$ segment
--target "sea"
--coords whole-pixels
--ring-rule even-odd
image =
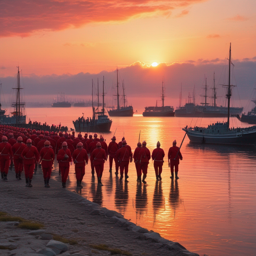
[[[186,133],[181,129],[187,126],[200,126],[204,127],[216,122],[225,122],[225,118],[144,117],[140,114],[136,114],[132,117],[115,117],[111,118],[113,122],[110,133],[102,134],[108,144],[112,136],[116,135],[118,143],[124,137],[134,152],[138,141],[146,141],[148,149],[152,152],[159,140],[166,154],[163,168],[162,181],[156,181],[152,160],[149,162],[147,184],[137,185],[135,165],[132,161],[129,165],[129,182],[120,181],[113,171],[109,173],[109,162],[105,163],[102,180],[104,187],[97,186],[97,180],[92,179],[90,165],[86,165],[86,171],[83,182],[84,189],[77,191],[73,164],[71,167],[67,189],[76,193],[102,206],[120,213],[127,219],[143,227],[156,232],[166,239],[179,243],[190,251],[203,255],[217,255],[221,256],[228,255],[256,255],[256,148],[214,145],[192,144],[186,136],[181,147],[183,158],[179,166],[179,180],[171,180],[167,157],[168,151],[175,139],[179,146]],[[92,112],[91,108],[76,108],[72,107],[63,109],[59,108],[26,108],[27,120],[46,122],[50,124],[59,124],[74,128],[72,121],[82,116],[91,118]],[[248,127],[235,118],[231,118],[231,127]],[[54,170],[58,170],[57,164]]]

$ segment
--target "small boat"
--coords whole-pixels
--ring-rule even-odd
[[[173,117],[174,115],[174,108],[171,106],[164,106],[164,101],[165,95],[164,97],[164,92],[163,81],[162,83],[162,106],[160,107],[157,106],[157,102],[156,105],[156,106],[145,107],[145,111],[143,112],[143,116],[146,117]]]
[[[183,130],[185,131],[189,138],[192,143],[218,144],[229,145],[227,144],[234,145],[256,145],[256,126],[251,127],[247,128],[230,128],[230,109],[231,89],[232,85],[231,84],[231,45],[230,43],[229,56],[229,65],[228,86],[227,84],[228,89],[227,93],[228,105],[227,122],[222,123],[218,122],[207,127],[190,127],[186,126]]]
[[[102,93],[103,100],[101,112],[98,107],[97,110],[93,105],[93,92],[92,95],[92,103],[93,117],[91,118],[86,118],[85,120],[84,116],[78,118],[77,120],[73,121],[73,122],[76,132],[94,132],[105,133],[110,132],[110,127],[111,129],[112,122],[105,113],[105,109],[104,96],[105,96],[104,91],[104,76],[103,79],[103,95]]]
[[[108,110],[109,116],[124,117],[128,117],[133,116],[133,107],[131,106],[126,106],[126,98],[124,86],[124,81],[122,85],[123,87],[123,97],[124,103],[123,107],[120,106],[119,97],[120,97],[119,92],[118,72],[118,68],[117,70],[117,103],[117,108],[115,109]]]
[[[246,114],[242,114],[241,118],[238,114],[237,117],[241,122],[244,122],[250,124],[256,124],[256,106],[253,109]],[[252,100],[252,102],[254,102],[256,104],[256,100]]]
[[[57,98],[56,103],[55,101],[52,105],[52,107],[63,108],[71,107],[71,103],[67,101],[66,102],[65,96],[66,95],[62,94],[58,97]]]

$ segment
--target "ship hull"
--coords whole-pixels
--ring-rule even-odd
[[[133,116],[133,108],[131,107],[129,108],[125,108],[117,109],[109,110],[108,112],[109,116],[114,117],[129,117]]]
[[[61,108],[67,108],[71,107],[71,103],[67,102],[63,103],[59,102],[61,103],[56,102],[58,103],[54,103],[53,102],[52,107]]]
[[[16,116],[4,116],[6,115],[0,117],[0,124],[8,125],[12,125],[16,124]],[[21,116],[20,115],[18,124],[26,124],[26,116]]]
[[[250,124],[256,124],[256,115],[244,115],[244,113],[241,117],[241,118],[238,119],[242,122],[244,122]]]
[[[76,132],[93,132],[106,133],[110,132],[111,124],[112,126],[112,121],[110,120],[109,122],[103,123],[96,123],[98,122],[92,123],[94,122],[87,124],[86,122],[84,123],[78,123],[74,122],[74,125]]]
[[[174,112],[162,112],[164,113],[158,112],[143,112],[143,116],[146,117],[172,117],[174,116]]]
[[[243,132],[245,131],[231,133],[217,134],[210,134],[187,130],[185,129],[184,129],[182,130],[186,131],[191,143],[209,144],[236,145],[256,145],[256,129],[252,129],[251,131]]]

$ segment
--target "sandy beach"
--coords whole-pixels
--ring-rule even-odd
[[[13,216],[18,216],[27,219],[40,222],[44,224],[44,232],[47,234],[56,234],[66,238],[77,241],[77,245],[68,245],[69,249],[65,255],[110,255],[110,251],[93,249],[91,245],[97,245],[102,244],[128,252],[132,255],[175,255],[177,256],[188,255],[194,256],[198,254],[189,252],[181,245],[162,238],[159,234],[140,227],[124,219],[121,214],[103,208],[98,205],[83,198],[75,192],[71,192],[62,188],[60,182],[53,180],[50,181],[51,188],[48,189],[43,187],[43,180],[41,172],[35,174],[32,183],[34,188],[26,188],[24,178],[20,181],[15,181],[14,172],[10,171],[8,177],[8,182],[1,181],[0,190],[0,211],[5,212]],[[36,244],[34,249],[30,241],[27,245],[23,242],[17,245],[15,250],[0,250],[0,255],[29,255],[28,253],[20,254],[19,247],[23,250],[28,247],[36,252],[43,248],[44,244]],[[2,241],[9,241],[12,229],[8,228],[2,229],[1,236]],[[29,231],[19,229],[20,237],[28,236]],[[40,239],[40,236],[29,236],[33,239]],[[44,243],[49,242],[45,236]]]

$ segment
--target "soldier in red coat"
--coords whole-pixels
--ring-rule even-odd
[[[162,180],[161,176],[163,163],[164,162],[163,158],[164,160],[165,153],[163,149],[161,148],[160,147],[160,143],[158,140],[157,144],[157,148],[153,150],[152,154],[152,158],[154,161],[154,167],[156,176],[156,180]]]
[[[66,186],[66,182],[69,172],[70,165],[71,159],[71,153],[69,149],[68,148],[67,142],[64,141],[62,144],[62,149],[60,149],[57,155],[57,160],[59,163],[59,167],[62,177],[62,187],[65,188]]]
[[[83,144],[84,143],[80,142],[77,144],[77,148],[74,152],[72,156],[73,160],[73,161],[75,164],[75,170],[77,182],[77,187],[82,188],[82,187],[81,183],[85,173],[85,165],[88,164],[88,158],[87,151],[83,148]]]
[[[103,136],[101,134],[100,139],[100,141],[102,149],[104,149],[106,153],[107,156],[108,154],[108,147],[105,141],[104,140]]]
[[[26,180],[26,187],[32,187],[31,180],[32,182],[34,167],[35,169],[35,165],[39,160],[39,154],[37,148],[34,146],[32,146],[32,140],[30,139],[29,138],[26,142],[26,146],[22,152],[21,155],[23,159],[24,168]]]
[[[94,135],[94,136],[96,139],[92,140],[92,141],[89,146],[89,151],[91,155],[94,150],[95,148],[96,150],[96,145],[98,141],[97,142],[97,134]],[[91,171],[93,178],[94,176],[94,168],[93,161],[91,161]]]
[[[137,144],[137,148],[135,149],[134,154],[133,156],[136,169],[137,173],[137,181],[140,182],[141,182],[141,173],[142,175],[140,165],[139,153],[141,149],[141,144],[139,141]]]
[[[173,176],[174,170],[175,167],[175,172],[176,180],[179,179],[178,174],[178,170],[179,160],[181,160],[183,159],[182,155],[180,151],[180,148],[176,146],[176,140],[174,140],[173,143],[173,147],[170,147],[168,154],[168,159],[169,165],[171,169],[171,175],[173,175],[169,178],[173,179],[174,175]]]
[[[113,159],[115,160],[115,164],[116,170],[115,174],[118,175],[118,163],[115,157],[115,155],[118,149],[118,144],[116,142],[116,138],[115,136],[110,140],[112,140],[109,144],[108,148],[109,162],[110,169],[109,170],[111,173],[112,169]]]
[[[13,155],[12,148],[11,144],[8,143],[8,140],[6,136],[2,136],[2,143],[0,143],[0,162],[1,176],[4,181],[7,181],[7,177],[9,168]]]
[[[53,162],[55,158],[55,154],[54,151],[50,145],[50,141],[46,140],[44,143],[44,147],[41,149],[40,153],[40,157],[42,169],[43,171],[45,188],[49,188],[49,182],[51,175]]]
[[[132,162],[132,156],[131,147],[128,145],[127,144],[125,140],[123,140],[122,143],[123,147],[117,150],[115,158],[117,159],[117,160],[120,166],[120,173],[121,175],[120,180],[124,179],[123,178],[123,172],[125,169],[125,181],[128,182],[128,171],[129,161]]]
[[[142,182],[145,183],[147,182],[145,180],[147,176],[147,172],[149,161],[151,157],[149,149],[146,146],[146,141],[143,141],[141,150],[140,151],[138,155],[139,160],[140,164],[140,173],[142,170],[143,174],[143,177]]]
[[[23,159],[21,155],[21,154],[26,146],[23,142],[23,139],[20,135],[17,139],[17,143],[15,143],[12,147],[14,161],[14,165],[16,174],[16,178],[17,180],[21,180],[21,174],[23,170]]]
[[[98,179],[98,184],[102,186],[102,184],[101,179],[104,167],[104,163],[107,159],[107,156],[105,150],[101,148],[101,144],[99,141],[96,145],[96,150],[95,148],[91,154],[90,159],[91,161],[95,167]]]

